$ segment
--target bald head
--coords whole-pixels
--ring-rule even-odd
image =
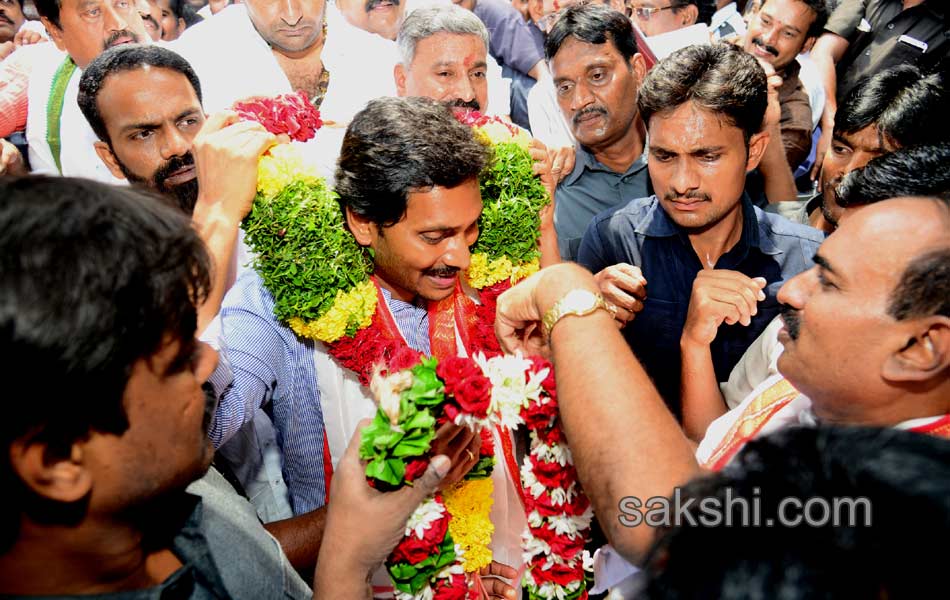
[[[780,371],[811,400],[817,417],[835,423],[892,426],[908,419],[950,412],[950,247],[950,210],[946,201],[929,198],[899,198],[852,211],[818,251],[814,267],[787,282],[778,297],[787,307],[782,311],[785,328],[779,336],[786,349],[779,361]]]

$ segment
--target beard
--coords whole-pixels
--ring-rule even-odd
[[[193,154],[189,152],[179,157],[174,157],[159,167],[151,177],[142,177],[132,172],[120,161],[116,158],[119,166],[126,178],[132,183],[142,185],[153,190],[174,201],[176,206],[186,214],[191,216],[194,210],[199,191],[199,186],[197,177],[177,185],[167,185],[166,180],[171,174],[180,169],[194,164]]]

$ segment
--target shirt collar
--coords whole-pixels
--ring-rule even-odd
[[[393,297],[392,292],[382,286],[378,286],[390,311],[394,316],[408,312],[412,314],[420,312],[426,313],[426,308],[423,302],[422,306],[418,299],[412,303]]]
[[[771,238],[771,230],[766,219],[759,209],[753,205],[747,194],[743,192],[742,200],[743,220],[743,227],[737,247],[745,246],[758,249],[765,254],[772,255],[783,253],[774,243]],[[670,237],[682,233],[682,229],[673,221],[662,207],[657,198],[653,195],[653,201],[644,218],[640,220],[636,228],[636,233],[650,237]]]
[[[599,162],[582,144],[578,143],[575,146],[575,161],[574,168],[570,174],[561,182],[565,185],[573,185],[581,176],[585,169],[592,171],[597,171],[618,174]],[[625,172],[619,175],[625,175],[639,170],[645,167],[647,162],[648,148],[648,140],[645,140],[643,151],[639,157],[635,160]]]

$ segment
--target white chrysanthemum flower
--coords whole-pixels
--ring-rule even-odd
[[[414,533],[418,539],[423,539],[425,531],[430,528],[432,524],[442,518],[445,513],[445,506],[432,497],[424,501],[412,514],[406,524],[405,535],[408,536]]]
[[[526,376],[532,366],[531,361],[524,358],[519,352],[513,355],[502,355],[487,359],[480,353],[473,358],[493,385],[490,412],[502,425],[513,429],[523,424],[520,413],[529,400],[538,400],[542,390],[540,385],[544,378],[539,378],[535,375]]]
[[[553,530],[559,535],[567,535],[573,537],[579,534],[578,524],[574,517],[567,516],[562,514],[563,515],[551,516],[548,520]]]
[[[532,527],[536,528],[540,527],[544,522],[544,520],[536,509],[531,511],[531,513],[526,516],[527,523]]]
[[[594,558],[589,551],[585,549],[582,552],[583,570],[592,573],[594,572]]]
[[[573,463],[573,458],[569,448],[565,445],[561,444],[550,445],[544,444],[533,430],[530,434],[530,453],[545,461],[557,462],[563,466]]]

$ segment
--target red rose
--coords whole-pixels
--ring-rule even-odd
[[[428,458],[415,458],[406,463],[405,476],[405,482],[412,482],[421,477],[428,467],[429,462]]]
[[[563,431],[559,425],[554,426],[549,428],[543,428],[535,430],[540,441],[549,446],[553,446],[557,444],[566,442],[563,433]]]
[[[490,380],[483,375],[478,375],[464,380],[461,385],[456,391],[454,395],[454,399],[465,412],[471,414],[477,418],[485,418],[490,405],[492,386]]]
[[[439,362],[436,369],[436,373],[445,384],[445,394],[456,403],[461,410],[478,418],[486,418],[491,396],[491,383],[483,374],[477,364],[471,358],[457,357],[451,357]]]
[[[547,542],[551,548],[552,552],[566,560],[573,560],[584,548],[585,541],[583,537],[579,535],[573,538],[565,535],[557,535]]]
[[[552,582],[562,586],[566,586],[575,581],[583,580],[584,576],[582,565],[580,560],[574,568],[566,565],[555,564],[546,570],[542,568],[547,559],[539,556],[532,560],[531,566],[533,579],[540,584],[544,582]]]
[[[432,523],[428,529],[424,531],[423,539],[419,539],[414,532],[403,538],[390,555],[390,562],[396,563],[405,562],[416,564],[438,551],[438,547],[444,540],[448,528],[449,518],[448,513],[443,517]]]
[[[536,430],[544,428],[549,428],[552,424],[554,418],[557,417],[557,404],[553,401],[548,401],[543,404],[537,401],[531,400],[526,408],[522,408],[521,415],[525,422],[526,426],[529,430]]]
[[[572,465],[561,466],[557,461],[545,461],[539,460],[535,455],[530,455],[530,459],[532,463],[532,471],[536,479],[545,487],[549,489],[554,488],[560,488],[565,489],[569,486],[571,482],[576,481],[577,477],[576,471]]]
[[[287,94],[271,98],[257,98],[235,103],[233,108],[241,118],[258,122],[264,126],[269,132],[276,134],[287,134],[293,139],[299,141],[306,141],[314,137],[316,130],[323,126],[319,111],[312,105],[304,92],[300,91],[293,94]]]
[[[433,587],[433,600],[465,600],[468,594],[469,589],[466,577],[462,574],[455,574],[450,578],[437,578]]]
[[[494,440],[492,436],[491,428],[485,427],[479,430],[479,434],[481,438],[481,445],[479,455],[481,457],[489,457],[494,456]]]
[[[421,353],[407,346],[401,346],[393,352],[392,358],[389,359],[388,366],[390,372],[396,372],[411,368],[420,363],[423,357]]]

